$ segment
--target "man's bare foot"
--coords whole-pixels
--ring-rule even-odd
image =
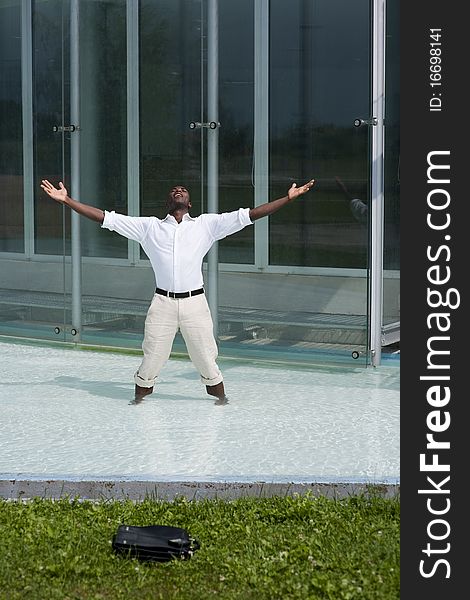
[[[135,392],[134,403],[137,403],[141,401],[145,396],[150,394],[152,393],[154,388],[152,387],[148,388],[139,386],[136,383],[135,388]]]
[[[216,397],[217,399],[215,403],[217,405],[223,405],[228,403],[228,399],[225,393],[223,381],[218,384],[213,386],[206,386],[207,393],[211,395]]]
[[[224,384],[225,383],[221,382],[219,384],[211,386],[207,385],[206,386],[207,393],[214,396],[219,397],[224,397],[225,395]]]

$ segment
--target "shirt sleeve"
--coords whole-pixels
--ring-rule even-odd
[[[146,236],[151,223],[154,217],[135,217],[119,214],[119,213],[104,211],[105,216],[101,227],[114,231],[127,238],[141,243]]]
[[[232,212],[217,214],[208,214],[204,215],[206,224],[214,240],[219,240],[224,238],[239,231],[248,225],[253,224],[249,216],[250,208],[241,208]]]

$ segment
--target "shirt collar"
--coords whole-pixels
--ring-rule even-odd
[[[173,215],[167,214],[163,221],[176,222],[177,222]],[[190,220],[194,222],[195,218],[190,216],[189,213],[185,213],[183,216],[182,221]]]

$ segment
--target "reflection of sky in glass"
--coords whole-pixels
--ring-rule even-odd
[[[273,0],[270,11],[270,39],[271,99],[278,98],[279,102],[271,104],[271,120],[276,122],[279,128],[292,125],[292,114],[299,113],[297,106],[300,87],[310,86],[309,93],[316,122],[351,125],[351,115],[366,114],[368,109],[369,87],[368,71],[369,67],[369,3],[365,0],[355,2],[336,0],[317,2]],[[239,90],[232,84],[231,94],[243,96],[252,80],[252,71],[247,67],[253,63],[253,49],[252,4],[246,1],[240,2],[225,1],[219,4],[221,86],[237,82]],[[250,104],[241,105],[227,95],[223,100],[229,107],[242,107],[247,111],[253,110]],[[249,122],[249,112],[239,119]]]
[[[315,122],[349,126],[357,115],[368,114],[369,90],[369,3],[365,0],[354,2],[339,0],[326,0],[315,2],[274,0],[271,4],[271,42],[270,46],[271,84],[271,97],[280,99],[271,103],[271,120],[283,128],[297,111],[297,118],[302,118],[301,108],[295,105],[300,88],[306,96],[307,109]]]
[[[21,65],[20,61],[21,51],[20,18],[20,14],[19,7],[3,7],[0,2],[1,15],[0,22],[0,101],[5,100],[18,100],[21,96]]]
[[[334,98],[347,96],[351,100],[350,112],[360,114],[363,107],[356,104],[368,95],[368,29],[370,20],[368,3],[364,0],[353,2],[342,0],[326,0],[313,3],[302,0],[274,0],[271,4],[271,58],[272,78],[285,90],[295,89],[306,74],[296,67],[302,54],[310,53],[314,74],[311,82],[316,114],[319,121],[338,123],[349,122],[349,115],[343,101],[336,102]],[[220,31],[219,48],[223,80],[237,82],[241,87],[246,74],[246,85],[250,83],[252,73],[241,73],[239,65],[250,65],[253,61],[253,22],[246,17],[253,17],[252,3],[244,0],[239,2],[223,1],[219,4]],[[35,5],[36,20],[47,22],[54,34],[43,40],[36,40],[36,60],[46,59],[46,54],[55,53],[51,38],[61,30],[61,12],[55,3],[39,4]],[[14,14],[3,7],[2,12],[2,35],[0,39],[0,53],[7,67],[8,57],[16,57],[20,55],[17,47],[20,42],[19,25]],[[181,42],[179,21],[168,17],[164,22],[174,28],[173,32],[166,30],[166,42],[171,48],[176,42]],[[14,90],[10,87],[2,85],[0,89],[0,97],[10,96]],[[280,122],[288,111],[279,109],[272,117]],[[156,7],[168,14],[171,7],[159,2]],[[37,109],[41,110],[41,99],[37,97]],[[283,91],[283,101],[290,96]],[[280,93],[276,85],[271,92]],[[192,26],[198,26],[195,19]],[[233,103],[227,98],[228,105]]]

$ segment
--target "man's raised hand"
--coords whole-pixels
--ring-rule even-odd
[[[299,196],[304,194],[308,192],[313,186],[315,182],[314,178],[301,187],[297,187],[297,183],[293,183],[289,190],[288,191],[288,197],[290,201],[293,200]]]
[[[42,180],[41,184],[41,188],[52,198],[58,202],[64,203],[67,197],[68,193],[62,182],[59,182],[59,189],[55,187],[47,180]]]

